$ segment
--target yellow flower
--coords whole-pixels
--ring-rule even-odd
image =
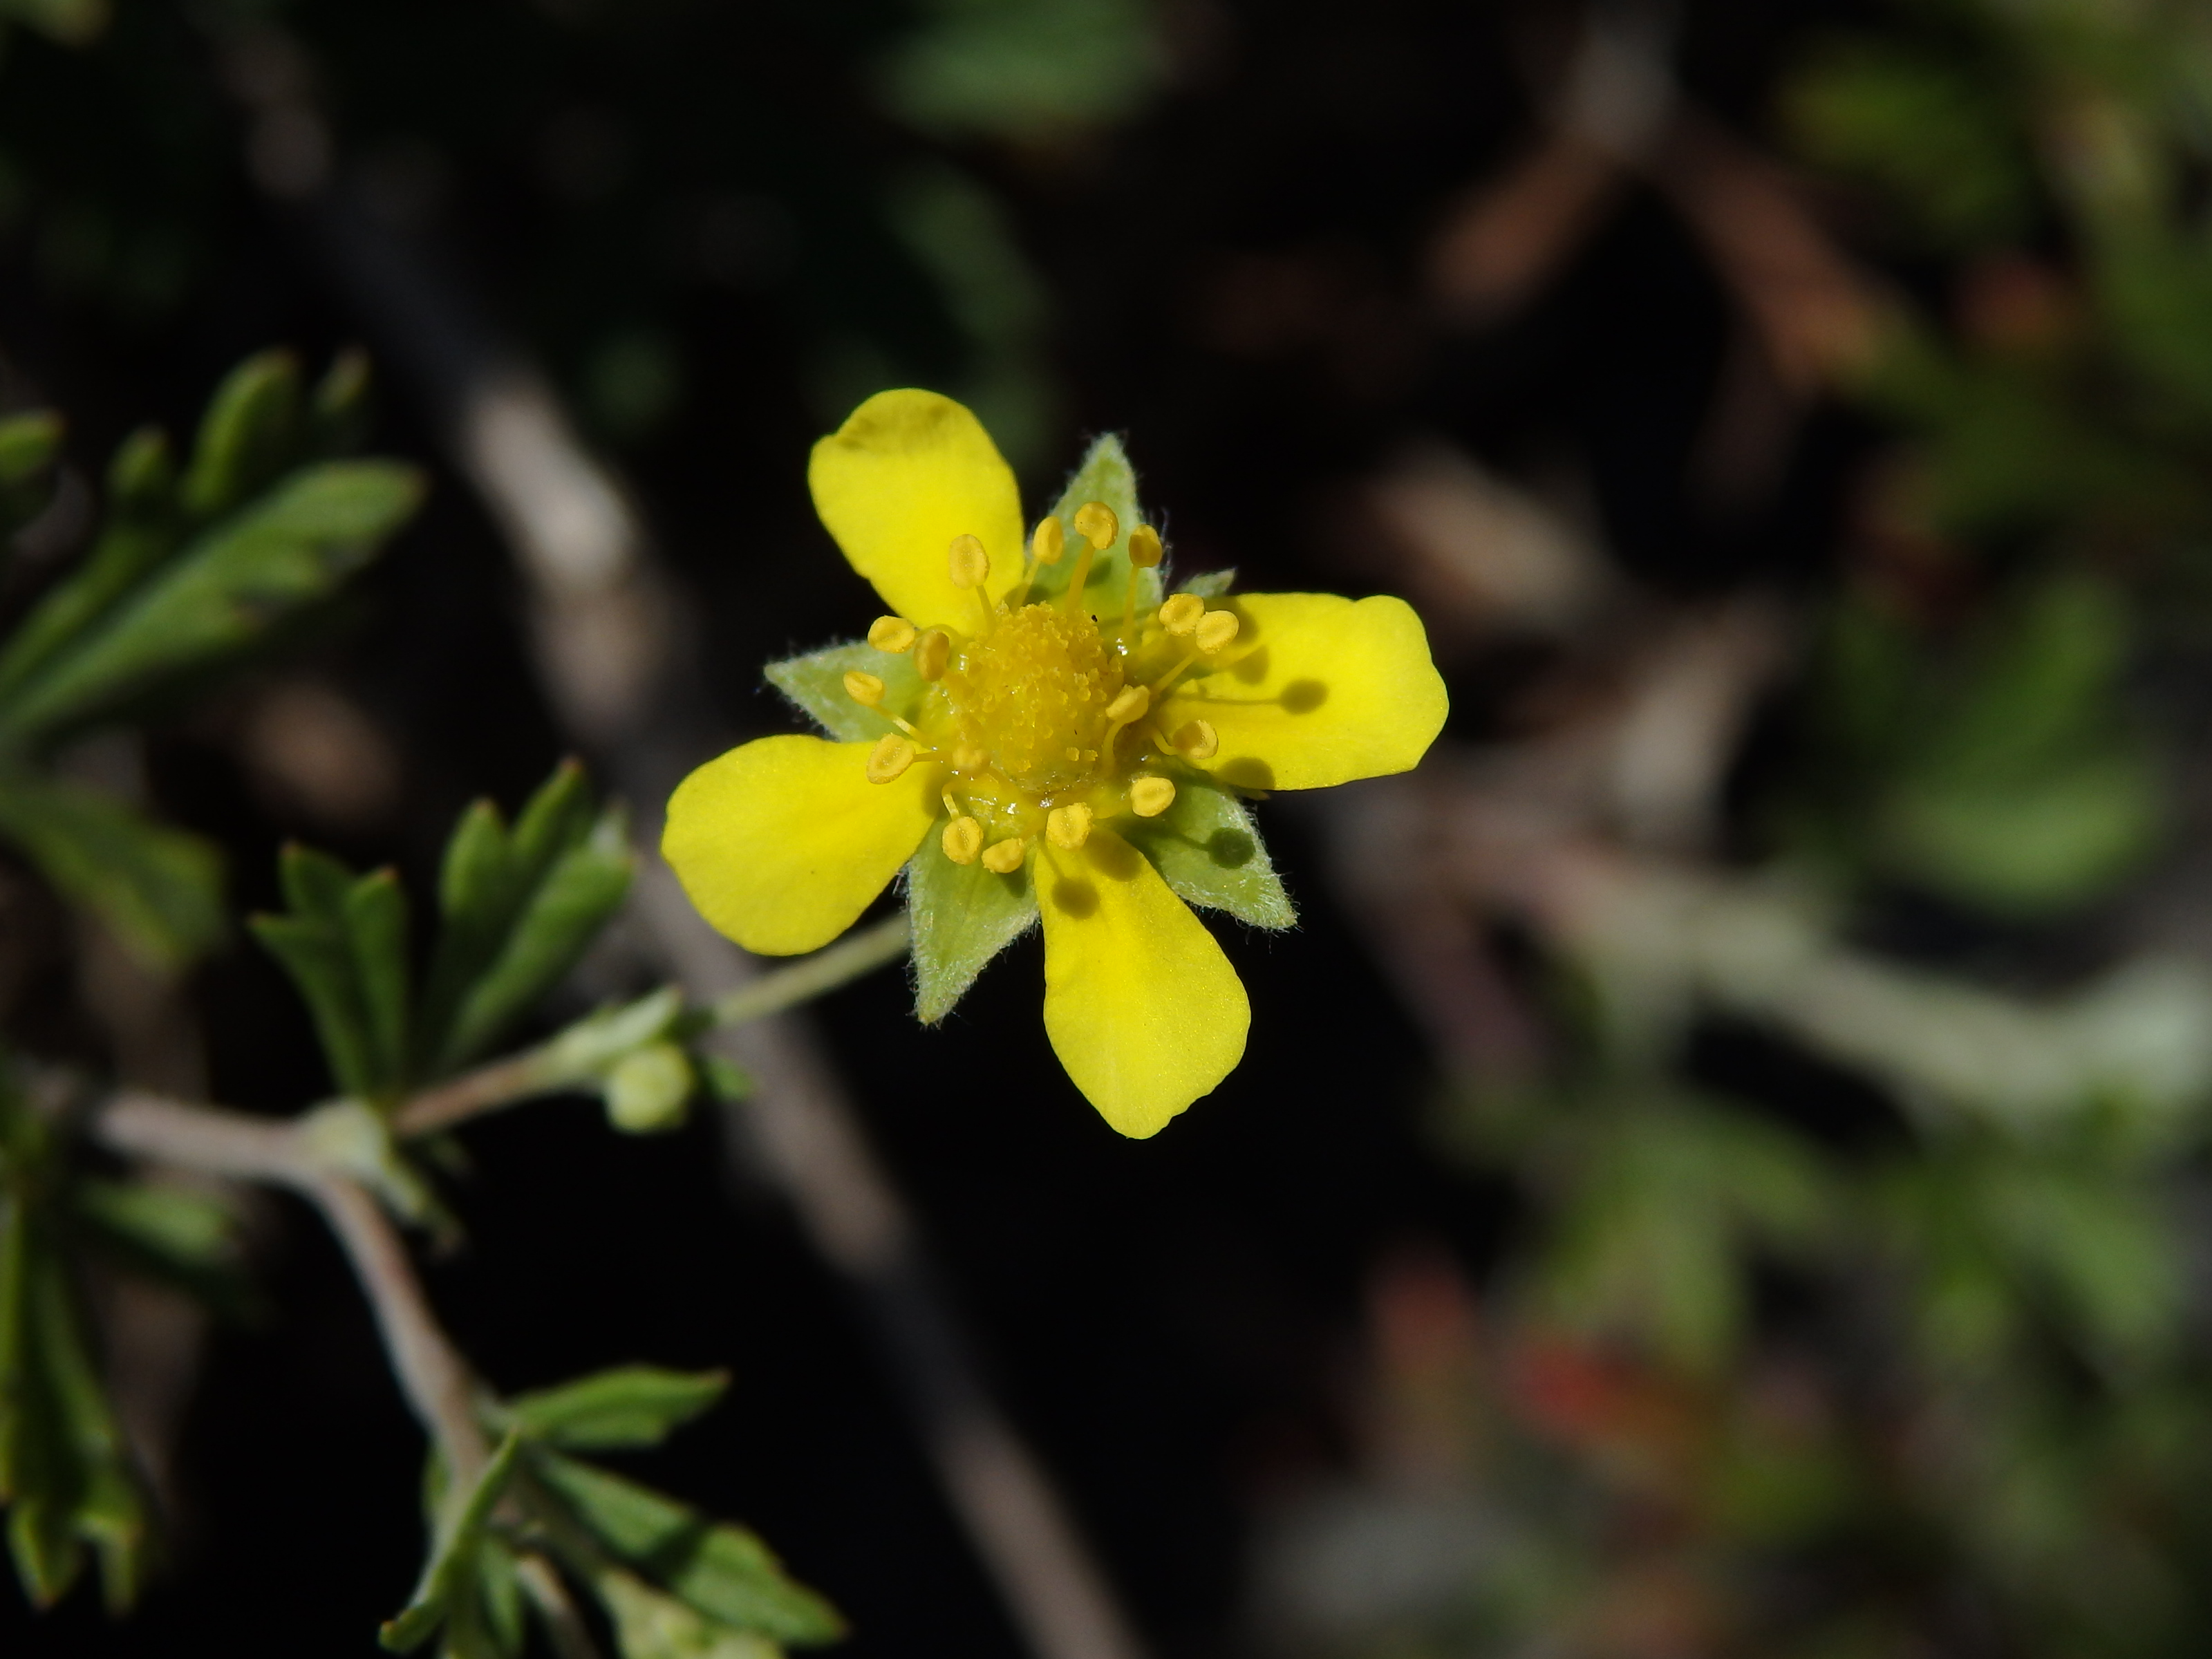
[[[1440,731],[1447,701],[1417,617],[1400,599],[1294,593],[1219,598],[1219,578],[1162,596],[1158,534],[1136,520],[1133,486],[1117,441],[1101,440],[1057,510],[1024,538],[1015,479],[969,410],[939,394],[904,389],[872,397],[813,452],[809,481],[823,523],[890,609],[861,643],[774,665],[769,675],[831,734],[764,738],[724,754],[687,777],[670,801],[663,852],[707,920],[749,951],[791,955],[828,944],[907,869],[921,1017],[939,1019],[994,953],[1042,917],[1047,1032],[1070,1078],[1117,1131],[1146,1137],[1219,1083],[1243,1056],[1250,1012],[1240,980],[1188,902],[1218,908],[1260,926],[1287,927],[1293,916],[1238,795],[1316,787],[1411,769]]]

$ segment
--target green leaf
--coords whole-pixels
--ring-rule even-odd
[[[151,965],[169,971],[181,967],[217,943],[225,930],[219,854],[197,836],[154,824],[109,795],[75,784],[17,776],[0,780],[0,833],[18,846],[65,899],[98,916],[127,947]]]
[[[529,893],[499,952],[463,997],[438,1056],[441,1068],[458,1066],[486,1049],[553,984],[584,951],[626,896],[635,867],[623,812],[611,807],[583,841],[555,860]]]
[[[1190,903],[1223,910],[1253,926],[1278,930],[1293,926],[1297,916],[1249,814],[1231,795],[1194,773],[1176,778],[1176,794],[1167,811],[1152,819],[1116,820],[1115,828],[1152,861],[1173,891]]]
[[[823,1598],[789,1578],[771,1551],[752,1533],[729,1524],[711,1522],[688,1507],[653,1491],[557,1453],[533,1449],[530,1466],[539,1480],[608,1551],[645,1572],[696,1611],[726,1626],[794,1645],[816,1645],[835,1640],[843,1632],[843,1622]]]
[[[614,1627],[623,1659],[778,1659],[780,1647],[763,1637],[716,1625],[685,1603],[656,1589],[631,1573],[609,1568],[594,1576],[592,1583]]]
[[[1138,502],[1136,478],[1119,436],[1109,434],[1096,440],[1082,464],[1072,476],[1052,514],[1061,522],[1070,548],[1058,564],[1040,567],[1031,589],[1032,599],[1044,599],[1064,594],[1079,563],[1081,542],[1074,532],[1074,514],[1084,503],[1096,501],[1114,511],[1121,529],[1116,541],[1095,556],[1085,586],[1085,603],[1096,615],[1118,617],[1125,603],[1130,572],[1127,552],[1130,532],[1143,521]],[[1139,615],[1158,607],[1163,598],[1158,568],[1139,571],[1135,609]]]
[[[396,463],[363,461],[321,464],[296,471],[251,507],[212,526],[101,620],[0,702],[0,724],[21,738],[39,738],[115,707],[169,677],[251,647],[281,619],[328,595],[372,558],[380,546],[415,510],[423,489],[418,472]]]
[[[408,1078],[410,1060],[408,1006],[410,988],[407,957],[407,901],[395,872],[387,869],[373,872],[354,884],[345,897],[343,920],[360,999],[371,1072],[380,1090],[398,1090]]]
[[[182,502],[187,515],[198,521],[211,520],[246,501],[271,482],[293,459],[300,436],[301,371],[297,360],[289,351],[273,349],[252,356],[237,366],[217,388],[203,418],[192,459],[182,483]]]
[[[1039,913],[1027,868],[1005,877],[989,872],[980,862],[963,866],[945,857],[938,834],[928,834],[907,868],[908,909],[911,916],[917,1018],[927,1024],[944,1019],[991,960],[1037,921]]]
[[[60,453],[65,426],[60,416],[52,411],[31,411],[0,419],[0,540],[3,540],[43,512],[52,496],[53,468]]]
[[[0,702],[3,700],[108,611],[178,544],[179,528],[175,475],[165,435],[150,427],[136,433],[119,447],[109,468],[106,522],[89,554],[73,573],[44,596],[0,650]]]
[[[441,927],[417,1025],[419,1053],[433,1075],[459,1066],[487,1047],[574,962],[624,896],[635,866],[619,808],[595,816],[582,770],[571,761],[559,768],[526,808],[510,836],[489,803],[480,803],[464,816],[448,847],[441,884]]]
[[[642,1364],[611,1369],[568,1383],[519,1396],[507,1402],[507,1414],[515,1431],[572,1449],[655,1446],[676,1428],[708,1410],[726,1390],[730,1377],[722,1370],[689,1374]]]
[[[76,1222],[88,1243],[116,1259],[122,1267],[185,1291],[224,1314],[245,1317],[258,1306],[243,1272],[235,1215],[222,1200],[195,1190],[145,1181],[120,1182],[80,1176],[70,1189]]]
[[[319,459],[348,453],[366,437],[371,414],[372,370],[368,355],[356,346],[337,352],[313,392],[307,412],[304,453]]]
[[[766,678],[838,742],[872,741],[896,729],[890,716],[895,714],[911,720],[930,688],[915,672],[912,651],[897,654],[881,652],[864,641],[833,647],[768,665]],[[871,708],[855,702],[843,687],[843,674],[853,670],[874,675],[884,682],[885,691],[881,708]]]
[[[458,1505],[448,1497],[447,1518],[441,1525],[423,1574],[407,1607],[380,1628],[379,1642],[386,1650],[406,1653],[422,1644],[452,1614],[458,1601],[474,1601],[477,1549],[487,1522],[514,1472],[521,1441],[512,1434],[503,1441]]]

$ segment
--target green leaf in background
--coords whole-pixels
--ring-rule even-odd
[[[71,1193],[77,1229],[88,1242],[125,1267],[187,1291],[219,1312],[245,1317],[258,1305],[244,1273],[237,1217],[229,1205],[207,1193],[155,1180],[116,1181],[83,1176],[72,1184]]]
[[[393,873],[386,869],[356,878],[343,864],[320,853],[293,845],[280,855],[280,873],[289,907],[285,915],[255,916],[249,924],[257,938],[283,965],[310,1009],[335,1081],[341,1091],[360,1100],[380,1102],[392,1099],[409,1080],[407,921],[404,896]]]
[[[744,1528],[711,1522],[681,1503],[592,1466],[540,1448],[532,1448],[528,1461],[534,1478],[605,1548],[717,1625],[782,1644],[810,1647],[833,1641],[843,1633],[843,1621],[822,1597],[790,1579],[766,1544]]]
[[[52,499],[54,469],[60,453],[65,427],[61,416],[51,411],[33,411],[0,418],[0,542],[38,516]]]
[[[234,368],[210,398],[181,488],[183,510],[194,521],[207,522],[240,506],[272,483],[294,459],[301,436],[301,374],[298,360],[291,352],[279,349],[258,353]]]
[[[1993,89],[1963,65],[1911,47],[1861,41],[1831,51],[1799,79],[1791,89],[1785,112],[1799,146],[1814,161],[1881,189],[1905,212],[1915,233],[1942,247],[1963,247],[2017,238],[2033,219],[2036,194],[2027,139]]]
[[[0,729],[21,741],[42,738],[147,692],[155,683],[254,645],[280,620],[329,595],[365,564],[420,503],[423,483],[416,471],[393,462],[329,462],[303,469],[241,512],[210,526],[173,560],[0,700]]]
[[[945,856],[939,835],[933,830],[907,866],[907,898],[913,921],[913,958],[916,984],[916,1017],[927,1024],[944,1019],[992,958],[1036,924],[1039,912],[1027,868],[1003,877],[987,870],[980,861],[963,866]]]
[[[0,834],[18,847],[64,897],[100,919],[122,943],[152,967],[173,972],[211,947],[224,933],[220,859],[215,848],[194,835],[154,824],[113,798],[79,785],[16,775],[0,777]]]
[[[1121,120],[1140,106],[1159,83],[1165,68],[1154,12],[1138,0],[928,0],[918,9],[918,27],[879,70],[883,95],[894,111],[923,131],[947,137],[987,137],[1034,140]]]
[[[1176,793],[1168,810],[1155,818],[1116,821],[1116,829],[1156,866],[1172,890],[1189,903],[1224,910],[1250,925],[1275,930],[1294,926],[1296,913],[1273,868],[1251,817],[1231,794],[1194,772],[1176,778]]]
[[[350,453],[367,438],[372,411],[373,372],[368,354],[356,347],[337,352],[312,394],[304,425],[302,448],[307,459],[331,459]]]
[[[508,1419],[516,1432],[558,1446],[582,1449],[654,1446],[676,1428],[708,1410],[727,1389],[727,1372],[687,1373],[645,1365],[630,1365],[609,1370],[567,1383],[519,1396],[506,1402]]]
[[[389,1651],[409,1652],[424,1644],[441,1626],[455,1620],[473,1636],[478,1620],[477,1559],[485,1528],[515,1469],[520,1444],[519,1437],[512,1435],[503,1442],[458,1504],[448,1498],[448,1515],[441,1523],[428,1562],[409,1606],[380,1629],[379,1643]]]
[[[1550,1165],[1559,1196],[1556,1242],[1543,1267],[1543,1293],[1553,1310],[1573,1328],[1639,1338],[1673,1364],[1693,1375],[1710,1375],[1732,1357],[1747,1317],[1749,1258],[1754,1248],[1784,1254],[1806,1249],[1826,1237],[1837,1211],[1830,1179],[1809,1146],[1775,1125],[1701,1101],[1635,1095],[1559,1123],[1537,1158]]]
[[[106,29],[111,15],[110,0],[0,0],[0,25],[13,23],[34,30],[61,45],[75,46],[87,45]]]
[[[895,714],[912,720],[919,703],[930,689],[915,672],[912,652],[890,654],[862,642],[833,647],[769,665],[764,672],[768,680],[838,742],[872,741],[896,729],[888,715]],[[843,687],[843,674],[857,670],[882,679],[886,691],[880,709],[856,702]]]
[[[635,865],[619,807],[595,812],[581,768],[564,763],[526,807],[510,836],[491,805],[481,801],[466,813],[448,845],[441,887],[442,924],[418,1025],[418,1053],[429,1076],[463,1066],[484,1050],[574,963],[625,896]]]
[[[52,1211],[58,1152],[47,1126],[20,1098],[0,1098],[0,1502],[7,1504],[9,1548],[27,1595],[42,1607],[63,1596],[82,1571],[87,1544],[100,1557],[104,1592],[111,1610],[121,1611],[135,1598],[145,1533],[144,1510],[120,1431],[92,1360],[85,1322],[61,1248],[63,1231]]]
[[[1120,437],[1110,434],[1097,439],[1068,482],[1052,514],[1060,520],[1069,546],[1058,564],[1039,567],[1030,592],[1033,601],[1064,595],[1079,562],[1080,539],[1074,532],[1074,514],[1085,502],[1097,501],[1114,511],[1121,532],[1113,545],[1096,554],[1085,588],[1085,603],[1101,617],[1118,619],[1126,604],[1129,579],[1128,544],[1130,534],[1143,520],[1138,501],[1136,478]],[[1158,568],[1137,571],[1136,614],[1141,616],[1159,605],[1163,598]]]

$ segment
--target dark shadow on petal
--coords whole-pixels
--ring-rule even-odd
[[[1061,878],[1056,880],[1052,890],[1052,901],[1057,909],[1077,920],[1088,919],[1098,911],[1100,901],[1098,891],[1094,884],[1085,879]]]
[[[1291,682],[1284,688],[1280,700],[1281,706],[1286,713],[1299,714],[1313,711],[1325,702],[1329,694],[1328,685],[1316,679],[1304,678]]]
[[[1233,759],[1214,769],[1213,775],[1218,781],[1239,789],[1271,790],[1275,787],[1271,764],[1255,757],[1245,757]]]

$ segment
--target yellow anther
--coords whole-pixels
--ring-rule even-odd
[[[972,534],[963,534],[952,539],[948,552],[949,575],[954,586],[963,589],[981,587],[989,574],[989,562],[987,551],[980,539]]]
[[[1100,502],[1086,501],[1079,507],[1074,515],[1074,527],[1097,551],[1110,547],[1120,538],[1119,519],[1111,509]]]
[[[871,708],[880,706],[885,693],[884,683],[879,677],[860,671],[848,671],[842,677],[843,686],[848,696],[860,703]]]
[[[1026,854],[1026,842],[1019,838],[1011,838],[996,843],[982,851],[981,858],[987,869],[1001,875],[1011,875],[1021,868]]]
[[[867,759],[866,771],[868,781],[879,784],[890,782],[903,774],[916,759],[917,747],[911,739],[902,735],[891,732],[880,739]]]
[[[896,616],[886,616],[878,619],[871,627],[867,635],[867,642],[876,649],[889,653],[902,653],[913,646],[917,637],[917,629],[912,623]]]
[[[1161,776],[1147,775],[1133,778],[1127,792],[1131,809],[1139,817],[1155,817],[1164,812],[1172,804],[1176,797],[1176,787],[1170,780]]]
[[[1239,631],[1239,618],[1233,613],[1223,610],[1206,613],[1194,628],[1194,642],[1200,651],[1211,654],[1223,650],[1237,638]]]
[[[1074,850],[1082,847],[1090,836],[1093,820],[1093,811],[1089,805],[1079,803],[1054,808],[1048,816],[1046,835],[1053,845],[1065,850]]]
[[[1151,699],[1149,690],[1142,684],[1127,685],[1115,696],[1105,710],[1105,716],[1109,724],[1122,725],[1135,720],[1145,714],[1149,707]]]
[[[1065,532],[1060,520],[1055,516],[1048,516],[1039,523],[1031,538],[1031,550],[1039,564],[1050,565],[1059,562],[1065,552]]]
[[[987,769],[989,763],[988,751],[979,746],[963,744],[954,746],[951,757],[952,767],[957,772],[964,774],[980,773]]]
[[[1150,526],[1139,525],[1131,532],[1128,548],[1129,560],[1133,566],[1139,568],[1157,568],[1161,562],[1164,553],[1158,532]]]
[[[913,649],[916,672],[924,681],[933,682],[942,679],[949,663],[951,642],[946,634],[938,629],[930,629],[920,635]]]
[[[981,823],[972,816],[960,816],[951,820],[946,825],[941,837],[942,850],[948,860],[957,865],[967,866],[974,863],[981,849],[983,832]]]
[[[1188,637],[1206,615],[1204,602],[1198,595],[1179,592],[1167,600],[1160,608],[1157,617],[1160,624],[1172,637]]]
[[[1208,722],[1201,719],[1194,719],[1186,722],[1173,733],[1170,741],[1174,748],[1192,759],[1204,760],[1212,758],[1218,752],[1219,742],[1217,732]]]

